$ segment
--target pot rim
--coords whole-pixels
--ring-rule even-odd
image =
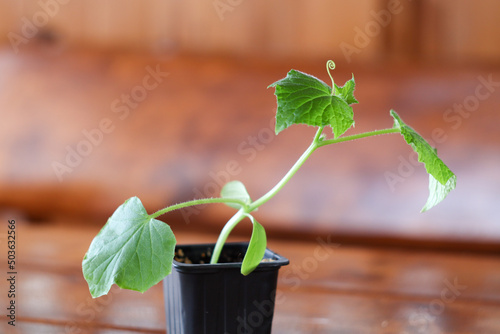
[[[200,270],[207,271],[214,270],[216,271],[225,269],[228,270],[240,270],[242,262],[219,263],[213,264],[209,263],[201,264],[188,264],[179,262],[174,259],[173,262],[173,266],[177,271],[184,272],[191,272]],[[262,271],[275,270],[282,266],[288,265],[290,260],[267,248],[266,249],[263,259],[268,259],[268,261],[262,261],[254,271],[255,272]],[[182,248],[185,250],[186,248],[191,249],[199,248],[212,249],[215,247],[215,243],[203,243],[199,244],[184,244],[176,245],[175,249]],[[232,247],[236,248],[241,247],[248,248],[248,242],[229,242],[225,243],[224,247]]]

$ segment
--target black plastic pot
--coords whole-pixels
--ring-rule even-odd
[[[244,276],[240,273],[241,262],[226,262],[228,258],[238,255],[241,259],[246,251],[249,243],[227,243],[222,251],[219,263],[215,264],[188,264],[174,261],[172,273],[164,279],[164,289],[167,330],[167,334],[271,334],[278,274],[280,267],[290,263],[287,259],[267,249],[263,260],[251,274]],[[177,245],[176,250],[181,249],[185,256],[195,263],[206,254],[210,255],[214,247],[213,243],[202,245]]]

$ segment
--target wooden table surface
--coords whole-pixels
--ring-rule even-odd
[[[402,248],[364,247],[332,243],[332,236],[322,235],[312,241],[269,240],[269,247],[290,259],[291,265],[281,268],[273,333],[278,334],[305,333],[428,333],[500,333],[500,256],[490,253],[439,252]],[[1,333],[117,333],[165,333],[165,319],[161,283],[144,294],[114,288],[108,296],[92,300],[81,272],[81,261],[98,228],[94,225],[68,224],[32,224],[17,220],[16,327],[9,326],[4,315],[0,324]],[[179,243],[213,242],[216,236],[185,231],[175,231]],[[0,301],[5,314],[8,287],[4,277],[1,282]],[[5,255],[6,228],[1,235],[2,250]],[[6,276],[5,262],[2,258],[2,272]]]

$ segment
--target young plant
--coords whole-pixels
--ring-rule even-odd
[[[253,228],[248,248],[241,266],[241,274],[248,275],[257,267],[263,257],[267,243],[265,229],[251,214],[278,193],[293,176],[316,149],[332,144],[385,134],[399,133],[418,155],[419,162],[424,163],[429,176],[429,197],[422,211],[428,210],[443,200],[456,185],[456,177],[437,155],[436,150],[427,143],[420,135],[404,122],[394,110],[389,111],[395,123],[392,127],[348,136],[343,136],[354,124],[352,104],[358,103],[354,96],[355,82],[353,77],[342,86],[336,85],[330,73],[336,66],[332,61],[328,61],[326,67],[332,83],[331,87],[322,81],[312,76],[292,69],[286,77],[268,86],[275,88],[275,94],[277,99],[276,134],[294,124],[304,124],[317,127],[317,131],[310,145],[280,181],[265,194],[256,200],[252,200],[243,184],[239,181],[231,181],[223,187],[219,198],[198,199],[170,206],[151,214],[147,213],[140,200],[136,197],[130,198],[116,210],[92,242],[83,260],[83,273],[93,297],[98,297],[108,293],[112,285],[116,284],[122,288],[143,292],[159,282],[171,272],[176,241],[173,233],[168,225],[156,218],[174,210],[204,204],[223,203],[235,209],[235,213],[222,229],[212,254],[211,263],[217,263],[222,249],[230,233],[236,225],[246,218],[252,222]],[[330,128],[333,134],[333,139],[323,133],[326,127]]]

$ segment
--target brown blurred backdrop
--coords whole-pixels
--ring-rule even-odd
[[[336,0],[326,1],[273,1],[217,0],[202,2],[190,2],[163,0],[131,1],[72,1],[68,0],[40,1],[11,1],[5,0],[0,2],[0,39],[7,43],[12,40],[19,41],[12,34],[22,35],[23,29],[28,35],[57,42],[66,47],[87,46],[115,50],[130,50],[161,53],[178,51],[202,54],[253,56],[272,58],[337,58],[345,56],[340,44],[352,45],[356,50],[351,59],[360,61],[389,60],[413,60],[451,63],[483,62],[497,64],[500,53],[498,18],[500,4],[494,0],[469,1],[465,0],[360,0],[349,2]],[[18,48],[23,49],[24,42]]]
[[[500,2],[493,0],[463,0],[253,1],[237,0],[181,1],[159,0],[132,1],[56,0],[22,1],[0,0],[0,149],[0,204],[5,216],[20,215],[28,221],[103,224],[116,207],[129,197],[138,194],[150,212],[173,202],[215,194],[227,178],[243,180],[254,199],[264,193],[283,175],[311,140],[311,129],[297,127],[275,137],[271,135],[275,100],[267,85],[283,77],[291,67],[311,73],[328,82],[324,64],[328,58],[336,60],[335,81],[343,82],[355,74],[359,104],[355,106],[356,128],[349,133],[392,126],[388,110],[393,108],[427,138],[433,139],[441,155],[458,177],[458,187],[443,204],[425,214],[418,213],[427,196],[427,179],[422,166],[413,166],[413,157],[401,138],[393,136],[346,144],[316,153],[289,186],[256,214],[272,235],[293,237],[329,233],[344,241],[408,243],[455,247],[497,247],[500,236],[498,221],[500,193],[498,116],[500,71]],[[231,212],[223,208],[213,207],[172,214],[174,228],[197,228],[217,231]],[[396,185],[387,180],[391,172],[401,177]]]

